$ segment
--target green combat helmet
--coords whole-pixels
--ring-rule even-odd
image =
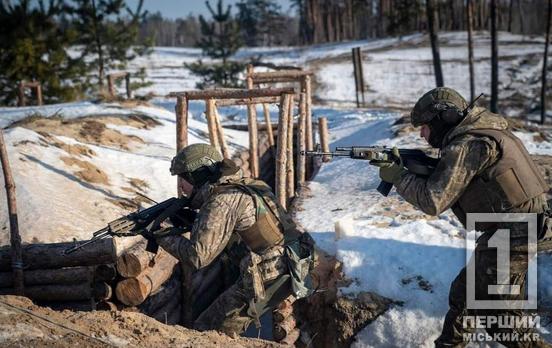
[[[450,115],[453,117],[463,117],[462,113],[468,106],[467,102],[456,90],[446,87],[437,87],[424,94],[416,103],[411,113],[411,122],[414,127],[416,127],[427,124],[443,111],[449,110],[453,111],[458,115]]]
[[[218,173],[220,164],[223,160],[223,158],[219,151],[213,146],[205,144],[192,144],[181,150],[172,160],[170,171],[172,175],[177,175],[181,176],[194,186],[200,186],[209,180],[214,174]]]

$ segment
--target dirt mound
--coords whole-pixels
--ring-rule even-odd
[[[89,312],[75,312],[69,311],[57,312],[45,307],[38,307],[26,298],[13,296],[0,296],[0,346],[5,347],[73,347],[77,346],[88,347],[216,347],[224,346],[241,347],[279,347],[275,343],[261,340],[242,338],[232,338],[214,331],[199,332],[178,326],[168,326],[140,313],[99,311]]]
[[[140,115],[122,116],[98,116],[88,117],[66,120],[61,117],[52,117],[46,118],[38,115],[34,115],[26,118],[11,125],[10,127],[15,127],[19,126],[33,130],[40,134],[46,139],[51,134],[69,137],[83,143],[113,147],[128,150],[134,144],[142,144],[143,140],[137,136],[124,134],[114,129],[108,127],[108,125],[125,126],[141,129],[149,129],[158,125],[157,121],[150,117]]]
[[[81,169],[73,174],[82,180],[90,183],[107,185],[109,184],[109,180],[107,175],[97,167],[90,162],[81,160],[73,157],[62,156],[60,158],[66,165],[71,166],[76,166]]]

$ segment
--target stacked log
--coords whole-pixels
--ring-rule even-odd
[[[273,336],[276,341],[283,344],[294,346],[294,344],[298,339],[300,335],[300,331],[297,327],[296,319],[293,313],[293,304],[295,299],[292,295],[278,305],[277,309],[273,313]]]

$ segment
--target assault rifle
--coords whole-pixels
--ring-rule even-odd
[[[154,229],[159,228],[159,224],[167,218],[175,219],[182,224],[189,227],[191,224],[186,218],[179,215],[183,208],[189,206],[189,202],[187,198],[175,198],[173,197],[142,210],[138,210],[125,216],[119,218],[111,222],[105,227],[93,233],[93,237],[87,241],[74,246],[65,250],[65,254],[70,254],[99,240],[110,237],[123,237],[141,235],[147,235]]]
[[[391,148],[383,146],[354,146],[352,147],[336,147],[335,152],[323,152],[318,150],[314,151],[302,151],[301,154],[307,156],[320,156],[343,157],[348,157],[354,159],[382,162],[398,162],[399,159],[394,156]],[[399,149],[399,153],[403,161],[404,166],[412,173],[422,176],[429,176],[435,169],[440,159],[428,156],[421,149]],[[392,188],[393,184],[382,181],[376,190],[386,197]]]

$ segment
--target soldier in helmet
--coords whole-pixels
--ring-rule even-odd
[[[455,90],[441,86],[428,92],[419,99],[411,113],[411,121],[414,127],[421,126],[420,134],[432,147],[440,149],[441,158],[435,172],[430,177],[420,177],[404,168],[401,161],[394,163],[372,163],[380,167],[381,180],[394,184],[399,195],[419,209],[430,215],[438,215],[450,208],[466,228],[466,213],[537,213],[539,227],[544,225],[544,214],[548,209],[546,194],[549,188],[521,142],[507,129],[508,123],[504,118],[481,107],[469,109],[466,100]],[[488,241],[499,228],[498,224],[478,225],[478,230],[484,232],[477,242],[475,251],[471,261],[475,263],[476,275],[475,283],[476,299],[501,300],[523,299],[528,259],[527,252],[527,230],[512,228],[510,232],[512,253],[509,285],[520,285],[521,291],[518,296],[488,295],[488,285],[497,284],[497,250],[488,246]],[[475,312],[466,309],[466,269],[464,268],[452,283],[449,296],[449,308],[440,337],[435,342],[437,347],[462,347],[466,345],[463,334],[473,332],[471,328],[464,326],[463,317],[469,315],[522,316],[521,310],[479,310]],[[529,330],[521,328],[517,329],[500,328],[495,325],[487,329],[487,333],[517,333],[521,335]],[[500,342],[510,347],[550,346],[541,341],[525,342]]]
[[[223,254],[240,275],[194,322],[195,328],[201,330],[219,330],[231,335],[241,334],[253,320],[258,324],[258,318],[265,312],[276,307],[280,302],[291,295],[297,298],[306,297],[311,291],[309,272],[313,262],[313,241],[307,233],[301,233],[287,212],[278,204],[269,187],[262,181],[244,178],[241,170],[232,161],[224,159],[214,147],[204,144],[193,144],[181,150],[172,161],[170,174],[179,176],[182,190],[191,200],[192,208],[199,209],[189,240],[166,229],[156,233],[157,243],[187,266],[197,270],[207,266]]]

